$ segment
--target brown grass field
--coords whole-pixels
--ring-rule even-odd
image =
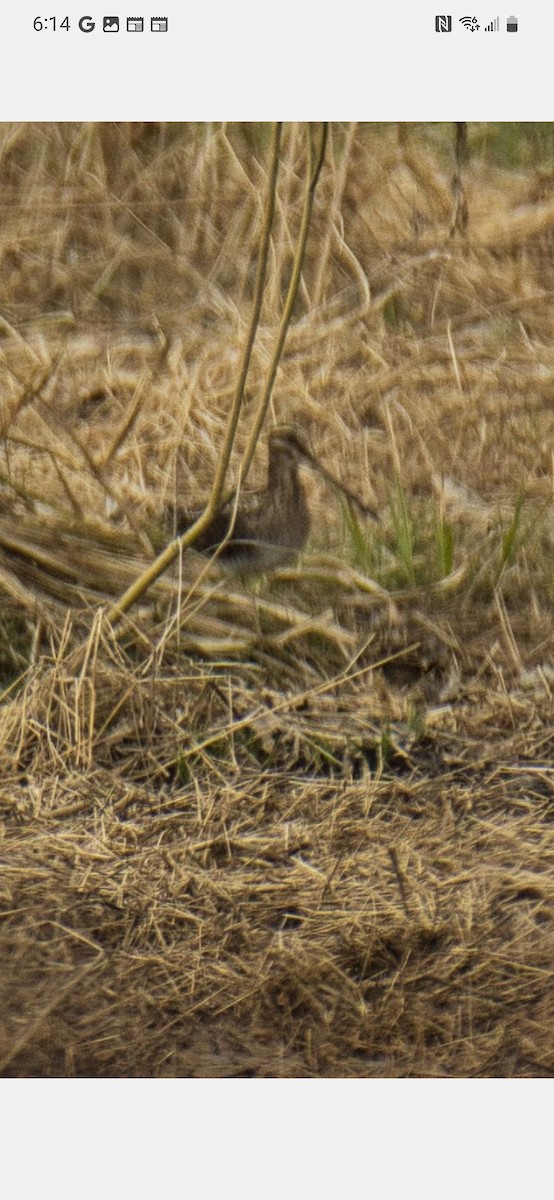
[[[172,125],[0,125],[0,675],[4,697],[0,711],[0,1075],[41,1077],[547,1077],[554,1067],[554,722],[554,342],[554,127],[470,124],[466,149],[451,125],[332,125],[317,187],[300,285],[248,486],[264,482],[266,431],[276,422],[291,422],[306,434],[321,461],[379,513],[379,521],[359,518],[329,486],[306,474],[314,523],[307,549],[291,567],[244,578],[186,548],[114,625],[114,605],[172,538],[162,513],[177,500],[191,507],[205,503],[220,456],[252,313],[258,251],[268,192],[272,130],[265,126]],[[262,307],[227,481],[232,484],[266,382],[297,246],[306,186],[308,129],[285,125]]]

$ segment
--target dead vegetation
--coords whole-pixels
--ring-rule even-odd
[[[1,236],[0,670],[5,690],[0,716],[0,1072],[5,1075],[546,1076],[553,1068],[553,595],[554,365],[551,332],[554,177],[548,131],[512,130],[520,164],[507,163],[503,128],[470,126],[466,156],[455,159],[450,127],[334,126],[315,200],[303,274],[271,402],[271,417],[303,428],[322,461],[381,515],[364,523],[322,484],[307,479],[315,522],[310,545],[297,566],[255,578],[237,579],[187,549],[112,629],[107,613],[171,537],[161,513],[179,497],[193,509],[205,502],[217,467],[252,306],[271,137],[266,127],[64,125],[0,128]],[[230,469],[233,482],[268,373],[292,265],[304,195],[306,137],[302,127],[284,127],[265,295]],[[263,475],[264,454],[253,461],[252,482]]]

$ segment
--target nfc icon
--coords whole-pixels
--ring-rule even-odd
[[[452,31],[452,17],[449,15],[439,15],[435,17],[435,31],[442,33]]]

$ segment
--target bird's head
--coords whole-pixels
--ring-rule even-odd
[[[268,478],[271,483],[283,482],[283,478],[294,473],[297,467],[304,465],[317,473],[334,488],[339,490],[364,515],[368,515],[377,521],[378,515],[374,509],[367,505],[340,480],[327,470],[312,451],[306,434],[289,425],[280,425],[273,428],[268,434]]]
[[[288,425],[278,425],[270,431],[268,437],[268,451],[270,460],[286,460],[292,464],[298,465],[303,462],[314,465],[314,458],[306,436],[301,432]]]

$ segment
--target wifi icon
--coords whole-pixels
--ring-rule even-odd
[[[480,27],[477,21],[477,17],[471,17],[467,16],[459,19],[464,27],[472,32],[477,31]]]

